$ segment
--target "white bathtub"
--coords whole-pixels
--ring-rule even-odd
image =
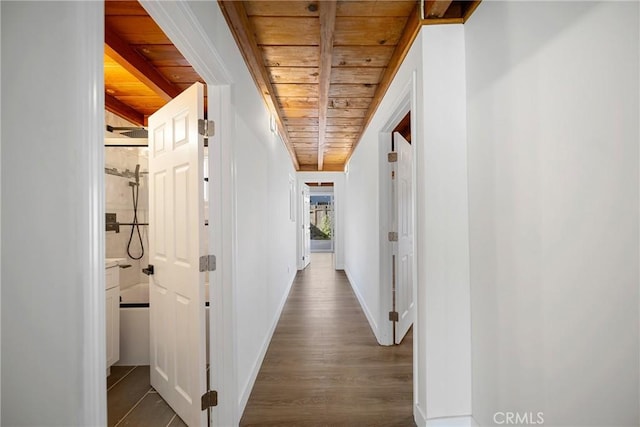
[[[121,302],[120,303],[120,358],[116,365],[132,366],[133,365],[150,365],[149,346],[149,290],[148,283],[139,283],[120,291]],[[208,361],[209,335],[208,331],[209,319],[209,308],[207,304],[206,309],[206,328],[207,350],[207,359]],[[205,287],[205,293],[206,301],[208,301],[208,283]]]
[[[148,282],[143,282],[124,288],[121,287],[120,296],[120,303],[121,307],[126,306],[130,306],[134,304],[139,305],[146,305],[148,308],[149,300],[149,286]],[[205,301],[209,302],[209,288],[208,283],[205,283]]]

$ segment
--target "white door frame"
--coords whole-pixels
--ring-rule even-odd
[[[413,283],[413,300],[416,305],[413,327],[413,385],[414,419],[416,415],[419,379],[424,373],[418,371],[419,366],[417,362],[421,339],[418,315],[421,308],[417,298],[417,256],[416,247],[418,238],[417,217],[417,189],[418,185],[417,174],[417,150],[415,145],[420,143],[417,137],[417,125],[415,121],[420,113],[417,107],[417,74],[414,70],[391,110],[391,114],[385,125],[379,133],[379,165],[381,173],[379,175],[379,198],[380,202],[379,211],[381,228],[379,237],[380,249],[379,269],[380,279],[379,297],[380,302],[379,325],[389,325],[379,328],[380,333],[378,338],[381,345],[393,345],[393,322],[389,321],[388,313],[392,311],[391,256],[393,252],[392,247],[388,240],[388,232],[392,222],[390,211],[391,199],[391,188],[390,181],[391,167],[387,159],[387,154],[390,150],[393,130],[407,113],[411,111],[411,138],[414,152],[412,164],[412,196],[414,209],[413,220],[414,240],[413,238],[414,252],[412,269]]]
[[[387,154],[391,151],[392,131],[405,115],[411,111],[411,141],[417,141],[417,127],[415,123],[416,111],[416,73],[414,72],[399,95],[391,114],[385,125],[379,133],[379,165],[381,173],[379,175],[379,198],[380,202],[379,211],[381,228],[379,237],[380,249],[379,269],[380,279],[380,303],[379,324],[388,326],[380,328],[379,340],[381,345],[393,345],[393,322],[389,321],[389,312],[393,309],[392,294],[392,280],[391,257],[393,253],[392,246],[388,240],[388,232],[391,231],[392,221],[390,207],[392,203],[391,196],[391,181],[390,176],[392,168],[387,159]],[[417,185],[416,174],[416,157],[414,148],[412,175],[413,184],[412,195],[414,210],[413,220],[414,240],[414,254],[415,254],[417,217],[416,212],[416,189]],[[412,269],[413,281],[413,300],[417,303],[417,257],[414,256]],[[417,341],[416,324],[414,320],[414,345]],[[414,368],[414,382],[416,379],[416,372]],[[420,308],[416,303],[416,312]]]
[[[308,227],[307,223],[309,218],[309,211],[305,209],[306,205],[305,197],[310,196],[310,188],[304,183],[300,183],[298,186],[297,196],[298,204],[298,219],[296,230],[297,230],[298,246],[299,247],[297,262],[297,269],[302,270],[306,268],[310,262],[310,253],[307,255],[307,231]],[[305,195],[305,186],[307,191]]]
[[[234,293],[234,279],[233,271],[235,228],[235,182],[233,172],[233,127],[230,119],[232,111],[230,96],[231,74],[226,68],[219,53],[186,2],[160,2],[149,0],[141,0],[142,5],[208,85],[209,118],[216,121],[216,134],[210,141],[209,170],[215,172],[209,177],[210,225],[210,248],[217,257],[217,270],[210,275],[210,298],[215,303],[211,305],[210,327],[211,357],[216,363],[211,366],[212,388],[220,390],[218,406],[212,410],[212,425],[237,425],[239,421],[236,387]],[[88,145],[92,162],[89,166],[99,185],[104,173],[102,160],[104,108],[98,105],[103,93],[102,56],[96,55],[94,49],[85,52],[87,66],[86,72],[98,90],[93,101],[98,108],[91,108],[92,119],[87,126],[95,143]],[[104,360],[104,345],[99,343],[99,338],[104,336],[103,325],[104,309],[85,310],[85,324],[89,325],[86,341],[96,348],[87,353],[85,368],[86,390],[100,390],[104,385],[104,371],[102,367]],[[92,268],[95,285],[90,289],[98,291],[89,293],[87,307],[101,307],[104,303],[104,292],[102,250],[92,255]],[[106,423],[106,393],[98,392],[85,396],[86,419],[90,420],[89,424],[102,424]],[[91,185],[91,200],[95,201],[97,227],[104,223],[98,211],[103,210],[104,186]],[[88,19],[86,35],[105,41],[101,25],[96,26]],[[95,247],[103,249],[105,242],[104,231],[96,234]]]
[[[210,303],[210,357],[213,362],[210,366],[211,389],[218,390],[218,406],[212,409],[212,425],[238,425],[239,419],[236,385],[235,298],[234,286],[235,238],[235,192],[232,111],[230,86],[233,82],[232,75],[226,67],[216,47],[206,34],[199,21],[186,2],[160,2],[153,0],[141,0],[141,4],[208,85],[208,120],[215,120],[215,136],[209,139],[209,251],[217,257],[217,269],[209,274]]]
[[[335,270],[344,270],[344,265],[342,259],[343,254],[338,252],[344,251],[343,243],[339,244],[342,234],[342,224],[340,220],[339,210],[342,209],[341,200],[344,182],[344,172],[322,172],[324,171],[315,172],[299,171],[297,174],[297,187],[301,189],[301,185],[307,182],[322,182],[333,183],[334,219],[333,229],[334,233],[333,254],[333,259]],[[298,242],[300,242],[300,235],[301,231],[300,220],[298,217],[297,224]],[[298,244],[298,257],[301,259],[303,249]],[[340,175],[341,180],[332,176],[333,174]]]

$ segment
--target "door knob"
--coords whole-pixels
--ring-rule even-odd
[[[154,273],[154,266],[150,264],[149,264],[147,268],[143,268],[142,271],[144,274],[149,275],[153,275]]]

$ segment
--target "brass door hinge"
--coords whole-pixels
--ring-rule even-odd
[[[392,312],[389,312],[389,321],[398,322],[399,318],[398,312],[394,311],[390,311]]]

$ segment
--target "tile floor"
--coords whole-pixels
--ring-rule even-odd
[[[149,366],[111,366],[111,374],[107,379],[108,427],[122,426],[153,427],[175,427],[187,425],[175,413],[162,398],[150,385]]]

